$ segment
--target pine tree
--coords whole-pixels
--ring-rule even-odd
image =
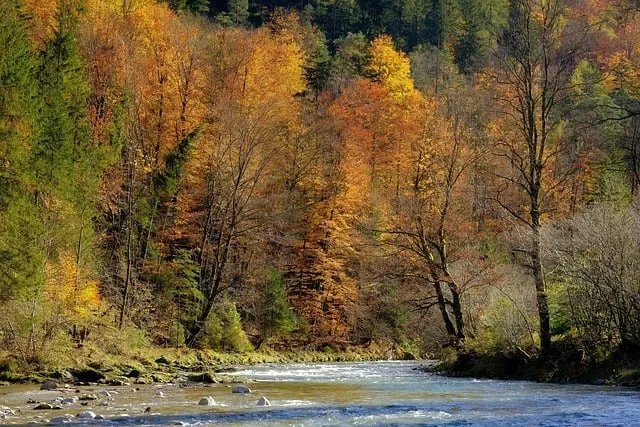
[[[40,118],[42,132],[37,145],[33,151],[39,197],[53,196],[62,197],[70,194],[73,183],[74,162],[81,161],[84,156],[88,154],[89,128],[86,122],[86,108],[89,89],[83,74],[82,63],[79,53],[75,45],[74,34],[76,30],[76,20],[74,8],[70,2],[63,1],[57,14],[57,26],[51,39],[47,40],[42,56],[38,75],[41,91],[40,95],[43,102]]]
[[[40,271],[41,260],[34,248],[33,242],[39,231],[34,208],[27,191],[27,186],[31,180],[30,169],[28,164],[29,150],[32,146],[36,130],[38,100],[37,95],[37,84],[35,78],[36,54],[31,46],[27,37],[20,0],[9,0],[0,3],[0,85],[0,219],[0,300],[8,299],[18,290],[38,281],[37,277]]]

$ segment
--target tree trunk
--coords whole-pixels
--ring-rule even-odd
[[[543,268],[541,260],[540,226],[533,225],[533,246],[531,253],[532,266],[535,285],[539,319],[540,335],[540,341],[541,351],[544,356],[549,353],[551,346],[550,317],[546,292]]]
[[[457,334],[457,338],[462,341],[465,339],[464,326],[464,319],[463,317],[460,296],[457,285],[453,282],[448,283],[449,287],[452,297],[452,302],[451,306],[453,311],[454,318],[456,323]]]
[[[443,320],[447,334],[451,338],[457,337],[456,329],[453,323],[450,318],[449,314],[447,310],[447,306],[442,290],[441,286],[439,282],[435,282],[434,287],[437,297],[438,306],[440,310]]]

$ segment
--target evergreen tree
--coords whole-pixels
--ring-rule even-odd
[[[304,69],[305,76],[308,86],[312,91],[315,98],[326,87],[331,73],[331,57],[328,50],[325,37],[323,33],[309,24],[305,29],[305,40],[304,46],[306,54]]]
[[[270,270],[267,277],[267,281],[261,291],[261,295],[263,306],[258,320],[260,333],[258,348],[269,338],[281,336],[288,334],[294,330],[297,324],[297,319],[289,303],[286,289],[283,284],[281,274],[275,270]]]
[[[249,6],[248,0],[228,0],[228,10],[229,16],[232,22],[236,25],[245,25],[249,14],[248,10]]]
[[[89,89],[83,74],[82,62],[75,44],[76,19],[74,7],[69,1],[62,1],[56,17],[57,24],[52,38],[45,43],[38,75],[41,91],[40,95],[43,102],[40,117],[42,131],[38,143],[33,151],[39,197],[50,196],[63,198],[70,194],[74,179],[74,164],[89,157],[89,128],[86,121],[86,109]]]
[[[27,38],[21,2],[17,0],[9,0],[0,3],[0,81],[0,219],[0,300],[8,299],[18,290],[38,281],[38,276],[41,272],[41,259],[33,247],[39,231],[35,209],[27,191],[31,176],[28,162],[29,150],[33,145],[36,129],[38,103],[37,92],[37,83],[34,76],[37,57]]]

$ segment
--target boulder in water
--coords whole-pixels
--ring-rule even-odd
[[[237,385],[232,388],[232,393],[249,394],[252,392],[250,388],[244,385]]]
[[[68,405],[75,404],[80,399],[76,396],[69,396],[71,397],[66,397],[62,399],[61,399],[60,403],[63,404]]]
[[[89,393],[82,396],[81,396],[79,400],[84,401],[97,400],[99,396],[94,393]]]
[[[105,379],[105,375],[97,370],[90,368],[85,369],[81,369],[71,370],[71,374],[75,377],[77,382],[92,383],[97,382]]]
[[[85,412],[81,412],[78,416],[78,418],[83,419],[94,419],[96,418],[96,414],[94,412],[90,411],[83,411]]]
[[[41,385],[40,390],[54,390],[58,388],[59,386],[59,384],[53,381],[47,381]]]
[[[260,406],[271,406],[271,404],[269,400],[265,397],[263,396],[258,400],[257,405]]]
[[[206,396],[208,397],[204,397],[199,400],[198,405],[207,406],[215,406],[215,404],[216,404],[214,400],[211,396]]]
[[[206,383],[209,384],[213,384],[218,382],[218,378],[214,375],[209,372],[203,372],[201,373],[195,373],[188,375],[187,379],[191,381],[198,382]]]
[[[4,416],[11,415],[15,415],[15,411],[12,409],[8,407],[4,406],[0,406],[0,415],[6,415]]]
[[[36,410],[49,410],[54,409],[54,406],[52,404],[48,403],[42,403],[33,408]]]
[[[70,414],[66,414],[62,416],[55,417],[49,421],[49,424],[61,424],[72,423],[72,417]]]

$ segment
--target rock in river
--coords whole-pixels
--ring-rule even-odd
[[[55,382],[51,381],[47,381],[41,385],[40,390],[54,390],[58,388],[59,386],[59,384]]]
[[[271,406],[271,404],[269,400],[265,397],[263,396],[258,400],[257,405],[260,406]]]
[[[215,401],[214,400],[211,396],[206,396],[208,397],[204,397],[199,400],[198,405],[209,406],[213,406],[215,405]]]
[[[252,392],[250,388],[244,385],[237,385],[232,388],[232,393],[250,394]]]
[[[62,416],[55,417],[49,421],[49,424],[62,424],[71,423],[72,421],[72,417],[70,414],[66,414]]]
[[[94,412],[90,411],[83,411],[85,412],[81,412],[78,416],[78,418],[83,419],[94,419],[96,418],[96,414]]]
[[[36,410],[47,410],[58,409],[62,409],[62,407],[58,405],[53,405],[49,403],[42,403],[33,408]]]

